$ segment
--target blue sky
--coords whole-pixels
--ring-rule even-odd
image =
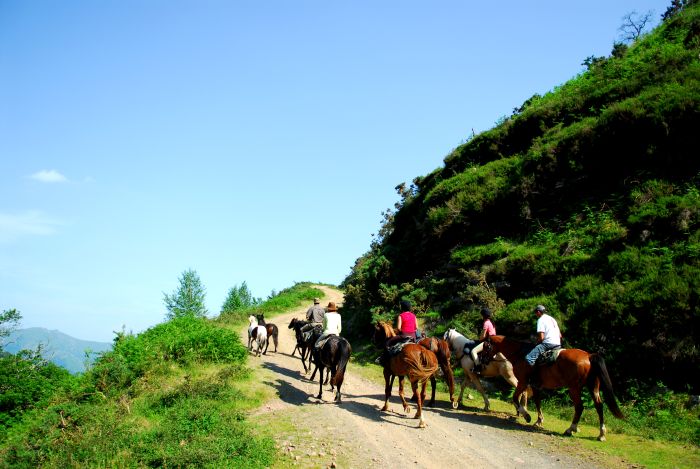
[[[575,2],[363,1],[44,1],[0,0],[0,309],[18,308],[23,317],[21,327],[47,327],[87,340],[110,341],[117,330],[139,332],[164,320],[163,293],[173,293],[183,270],[195,269],[206,289],[209,315],[217,315],[229,289],[245,281],[255,296],[264,297],[302,280],[339,284],[369,246],[384,211],[398,201],[394,186],[441,167],[444,157],[473,133],[488,129],[535,93],[543,94],[580,73],[586,56],[609,56],[625,13],[653,11],[654,26],[670,1],[598,1]]]

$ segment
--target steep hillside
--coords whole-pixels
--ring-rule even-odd
[[[494,311],[499,333],[528,338],[534,332],[533,306],[542,302],[559,318],[570,345],[607,354],[616,379],[649,382],[661,380],[677,388],[700,386],[698,339],[700,335],[700,160],[697,156],[700,137],[700,6],[688,1],[684,9],[666,19],[655,31],[628,45],[615,45],[612,57],[591,59],[588,70],[544,96],[534,95],[496,127],[471,139],[445,158],[445,166],[398,189],[402,199],[388,216],[377,240],[345,279],[346,296],[345,317],[351,316],[351,332],[361,334],[373,318],[393,316],[400,298],[411,298],[427,326],[440,331],[449,323],[474,336],[480,307],[488,304]]]
[[[40,345],[42,349],[42,357],[66,369],[72,373],[84,372],[86,364],[94,361],[98,353],[112,349],[112,343],[79,340],[59,331],[40,328],[27,328],[13,331],[6,340],[6,345],[2,348],[8,352],[14,354],[21,350],[36,350]],[[89,356],[85,355],[89,352]]]

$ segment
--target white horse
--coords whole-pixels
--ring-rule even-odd
[[[266,327],[258,324],[258,320],[255,316],[251,315],[248,319],[249,320],[248,337],[248,349],[252,351],[253,340],[257,346],[256,352],[256,356],[260,356],[263,350],[266,346],[268,337]]]
[[[459,362],[464,372],[464,377],[457,403],[462,404],[463,393],[470,380],[474,387],[480,392],[484,400],[484,410],[489,412],[490,406],[488,398],[482,385],[478,377],[473,371],[475,364],[470,354],[464,352],[465,345],[469,343],[473,343],[472,347],[478,344],[472,340],[468,339],[451,327],[444,335],[443,338],[450,346],[452,354],[455,358],[456,362]],[[517,387],[518,381],[513,372],[513,366],[502,353],[497,353],[488,364],[482,367],[481,376],[487,378],[501,376],[510,384],[514,387]],[[523,393],[522,404],[526,408],[528,394],[532,394],[529,387],[527,391]]]

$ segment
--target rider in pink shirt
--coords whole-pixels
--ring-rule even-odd
[[[411,303],[405,300],[400,303],[402,312],[399,315],[397,321],[397,327],[402,335],[414,338],[418,337],[417,336],[417,320],[415,314],[410,311],[411,307]]]

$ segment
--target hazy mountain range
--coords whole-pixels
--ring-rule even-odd
[[[112,343],[88,341],[75,338],[56,330],[35,327],[33,328],[19,329],[12,332],[9,337],[4,340],[2,349],[13,354],[24,349],[35,350],[41,343],[43,347],[43,356],[54,363],[65,368],[72,373],[84,372],[86,363],[86,350],[90,352],[87,363],[92,363],[98,353],[111,349]]]

